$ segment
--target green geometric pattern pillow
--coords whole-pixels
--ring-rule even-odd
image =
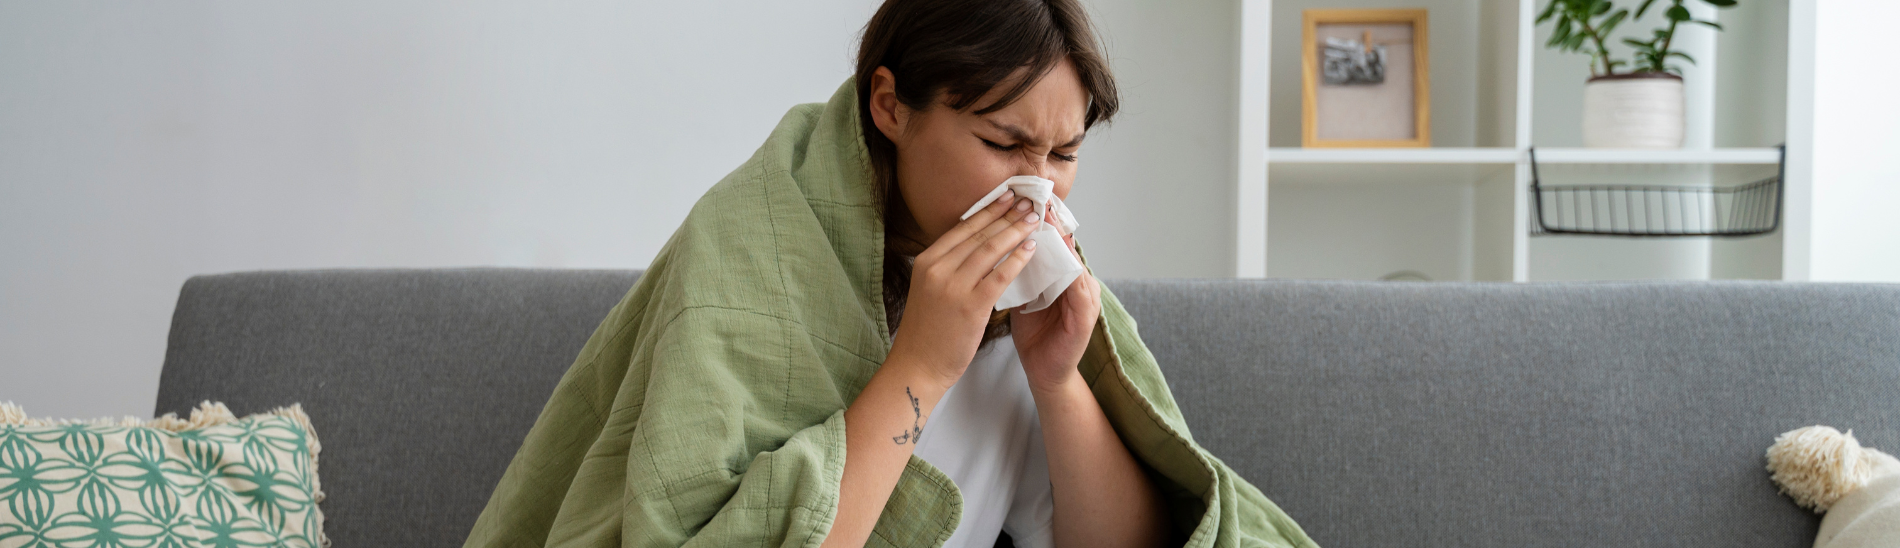
[[[0,401],[0,548],[31,547],[66,548],[328,547],[328,540],[322,533],[323,517],[317,505],[323,498],[317,474],[319,442],[299,404],[239,419],[221,404],[206,401],[184,421],[171,414],[150,421],[126,420],[62,421],[28,419],[18,406]]]

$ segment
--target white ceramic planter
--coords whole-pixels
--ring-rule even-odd
[[[1684,95],[1682,77],[1665,73],[1636,73],[1593,78],[1585,86],[1583,111],[1583,141],[1587,148],[1629,148],[1668,149],[1681,148],[1684,137]]]

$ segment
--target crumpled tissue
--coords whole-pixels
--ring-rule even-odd
[[[1074,216],[1053,192],[1054,182],[1037,176],[1016,176],[1008,179],[975,203],[961,218],[967,219],[1002,196],[1007,191],[1014,190],[1018,197],[1029,199],[1037,212],[1054,212],[1058,226],[1045,220],[1028,238],[1036,242],[1039,253],[1033,255],[1020,273],[1003,292],[995,306],[996,311],[1022,306],[1024,312],[1035,312],[1049,307],[1086,269],[1069,249],[1062,237],[1073,233],[1079,225]]]

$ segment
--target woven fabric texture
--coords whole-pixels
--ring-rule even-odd
[[[300,402],[322,434],[326,529],[338,546],[459,546],[544,403],[597,322],[639,277],[636,271],[380,270],[243,273],[195,277],[184,285],[175,314],[157,402],[158,413],[187,411],[202,400],[218,400],[247,411]]]
[[[1900,447],[1900,285],[1802,284],[1771,282],[1480,284],[1304,281],[1167,281],[1121,281],[1114,286],[1170,380],[1197,440],[1278,502],[1322,547],[1807,546],[1814,542],[1819,518],[1780,495],[1766,472],[1764,452],[1780,432],[1817,423],[1853,430],[1867,447]]]

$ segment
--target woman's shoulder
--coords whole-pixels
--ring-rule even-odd
[[[837,133],[842,127],[840,109],[856,102],[834,100],[830,103],[800,105],[791,109],[756,153],[710,188],[696,203],[655,260],[648,273],[667,297],[666,306],[738,309],[790,320],[811,332],[865,325],[882,310],[877,284],[881,270],[881,220],[876,207],[869,205],[868,175],[851,168],[861,144]]]

